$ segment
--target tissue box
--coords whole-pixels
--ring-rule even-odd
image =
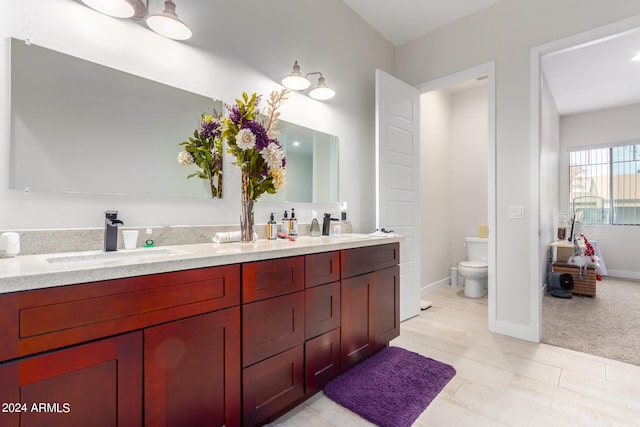
[[[577,294],[589,296],[596,296],[596,272],[595,267],[591,266],[583,269],[582,279],[579,278],[579,267],[574,265],[562,262],[555,262],[553,265],[553,272],[563,273],[567,273],[572,275],[574,282],[574,289],[570,290],[573,294]]]

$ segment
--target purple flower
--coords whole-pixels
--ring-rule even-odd
[[[237,125],[238,124],[239,124],[242,118],[239,107],[236,105],[230,108],[227,105],[228,111],[229,109],[229,114],[228,118],[234,123]]]
[[[255,121],[247,121],[242,124],[242,129],[249,129],[255,135],[256,139],[256,143],[255,145],[258,151],[265,149],[268,145],[270,141],[266,131],[263,126],[259,123]]]
[[[201,124],[201,134],[203,138],[207,139],[211,137],[216,138],[220,136],[221,134],[222,127],[220,122],[216,120],[212,121],[203,121]]]

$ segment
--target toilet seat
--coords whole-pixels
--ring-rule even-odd
[[[463,267],[472,268],[487,268],[488,266],[489,265],[485,262],[479,261],[461,261],[460,263],[459,261],[459,266]]]

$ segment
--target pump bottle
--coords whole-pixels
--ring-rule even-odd
[[[289,235],[293,236],[297,236],[298,234],[297,219],[295,216],[294,208],[292,208],[291,211],[291,217],[289,223]]]
[[[274,218],[275,213],[271,213],[270,215],[270,219],[267,225],[267,239],[272,240],[273,240],[277,239],[278,227],[278,226]]]

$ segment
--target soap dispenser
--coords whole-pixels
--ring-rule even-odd
[[[319,237],[321,236],[321,232],[318,220],[317,219],[317,214],[316,212],[312,210],[312,219],[310,227],[310,236],[313,237]]]
[[[270,219],[267,225],[267,239],[272,240],[273,240],[277,239],[278,227],[276,222],[274,218],[275,213],[271,213],[270,215]]]
[[[292,208],[291,211],[291,217],[289,223],[289,235],[293,236],[297,236],[298,234],[297,219],[295,216],[294,208]]]
[[[290,222],[288,216],[288,212],[286,209],[284,212],[284,215],[281,221],[281,232],[286,233],[284,234],[289,234],[290,224]]]

